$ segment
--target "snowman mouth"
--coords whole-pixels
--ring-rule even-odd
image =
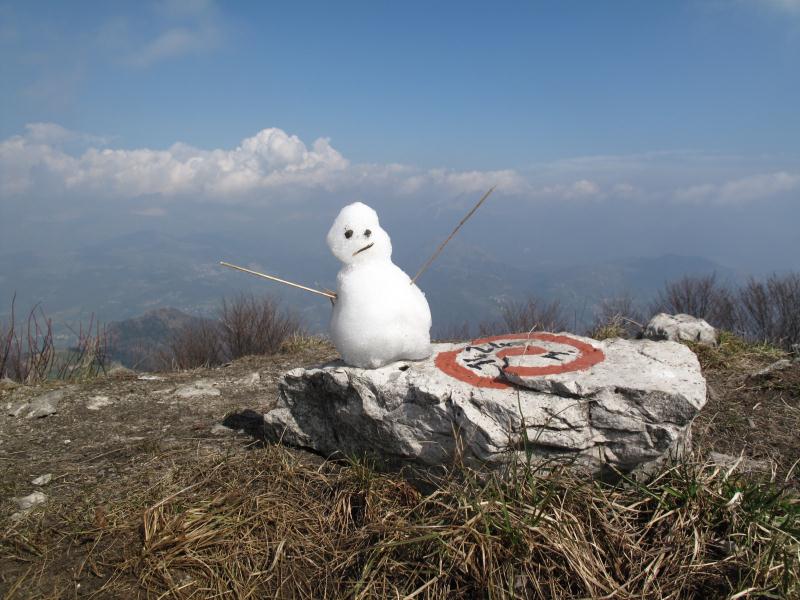
[[[371,248],[374,244],[374,242],[373,242],[353,253],[353,257],[354,256],[358,254]]]

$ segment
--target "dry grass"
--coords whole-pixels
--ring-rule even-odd
[[[308,334],[302,331],[298,331],[291,334],[283,341],[280,347],[280,352],[287,354],[296,354],[308,351],[321,350],[335,352],[335,348],[329,338],[319,335]]]
[[[779,360],[789,358],[788,353],[769,345],[749,343],[727,332],[722,332],[718,347],[691,345],[700,360],[709,390],[708,402],[693,425],[695,439],[710,449],[733,455],[744,453],[745,458],[769,463],[779,477],[790,477],[796,487],[800,488],[800,472],[796,466],[800,456],[800,362],[790,363],[788,367],[765,376],[756,375],[763,369]]]
[[[687,598],[790,597],[800,591],[800,501],[776,483],[743,480],[709,465],[688,463],[666,469],[650,483],[612,487],[560,471],[544,475],[524,466],[504,480],[461,471],[436,481],[431,493],[423,494],[400,477],[380,474],[361,464],[312,461],[280,447],[269,447],[224,459],[204,457],[192,469],[174,468],[155,483],[144,479],[111,501],[101,492],[86,501],[85,509],[65,516],[57,528],[24,534],[15,524],[1,545],[4,556],[13,553],[22,560],[49,553],[44,538],[70,536],[80,570],[77,577],[95,597],[206,598],[217,597],[248,598]],[[33,578],[46,569],[38,565],[35,573],[23,572],[8,597],[23,596]]]

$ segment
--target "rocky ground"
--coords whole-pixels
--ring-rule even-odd
[[[53,383],[32,387],[0,382],[0,594],[4,597],[75,597],[98,590],[108,570],[87,559],[98,539],[89,536],[82,540],[79,528],[89,520],[100,526],[114,519],[114,506],[130,492],[157,486],[172,474],[206,465],[208,456],[241,455],[260,443],[261,415],[275,404],[279,375],[293,367],[318,364],[336,356],[331,347],[317,344],[290,354],[247,358],[219,368],[170,373],[142,374],[124,370],[80,384]],[[698,349],[709,385],[709,402],[695,424],[695,444],[703,453],[714,452],[720,462],[744,459],[739,466],[797,485],[800,454],[800,364],[775,351],[723,346],[719,350]],[[50,543],[43,546],[30,531],[48,531]],[[771,372],[759,372],[783,359]]]

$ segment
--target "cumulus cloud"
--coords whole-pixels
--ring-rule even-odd
[[[600,199],[606,196],[597,182],[586,179],[581,179],[568,183],[561,183],[545,186],[534,190],[533,195],[548,198],[554,197],[566,200],[581,200]]]
[[[707,183],[678,189],[675,194],[676,199],[683,202],[709,202],[717,204],[739,204],[767,199],[783,193],[800,190],[800,174],[781,171],[772,173],[759,174],[720,183]]]
[[[225,201],[245,200],[260,192],[282,192],[294,189],[319,189],[333,191],[370,188],[402,195],[433,189],[453,195],[480,192],[493,185],[507,193],[523,193],[529,186],[514,170],[487,171],[424,170],[404,165],[352,164],[324,138],[318,138],[309,147],[297,137],[277,128],[267,128],[243,140],[233,149],[202,150],[179,142],[164,150],[147,149],[117,149],[92,146],[79,152],[72,152],[62,146],[63,140],[74,139],[77,134],[55,124],[32,124],[24,135],[13,136],[0,143],[0,192],[4,195],[19,195],[36,191],[67,190],[98,193],[108,198],[121,197],[193,195],[203,199]]]
[[[560,202],[669,201],[714,204],[731,204],[751,202],[800,190],[800,172],[793,166],[764,169],[764,174],[729,179],[720,183],[707,183],[707,173],[742,172],[743,162],[710,161],[705,167],[700,160],[666,161],[666,157],[641,159],[612,157],[585,158],[539,166],[524,173],[511,169],[489,170],[423,169],[412,165],[352,163],[333,146],[328,138],[321,137],[309,144],[278,128],[265,128],[231,148],[203,149],[178,142],[165,149],[110,147],[108,139],[75,132],[53,123],[29,123],[24,133],[0,141],[0,197],[61,197],[68,194],[107,199],[133,199],[143,202],[142,216],[162,216],[146,207],[165,205],[173,196],[217,203],[268,203],[279,198],[299,198],[331,192],[340,196],[405,197],[420,195],[444,200],[480,194],[493,185],[498,192],[535,203]]]

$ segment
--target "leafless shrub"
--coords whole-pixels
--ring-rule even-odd
[[[91,378],[105,372],[108,364],[108,338],[105,326],[101,326],[92,314],[86,329],[81,322],[77,331],[71,330],[76,339],[76,343],[60,355],[55,366],[55,376],[60,379],[71,380]]]
[[[597,339],[602,339],[613,337],[635,338],[643,328],[644,315],[630,294],[626,293],[617,297],[604,300],[596,307],[594,321],[589,333],[590,337]]]
[[[2,369],[0,375],[19,382],[32,384],[43,381],[49,376],[55,360],[56,353],[53,341],[52,324],[39,305],[34,306],[28,314],[24,332],[18,330],[15,312],[15,297],[12,301],[12,308],[10,322],[4,327],[5,335]]]
[[[302,331],[298,320],[292,313],[281,311],[277,302],[269,297],[258,298],[242,294],[231,301],[223,300],[220,319],[222,340],[231,359],[249,355],[273,354],[279,351],[283,343],[291,336]]]
[[[773,275],[765,281],[759,281],[752,279],[740,290],[741,320],[744,333],[748,338],[758,341],[767,342],[786,349],[791,349],[792,345],[800,342],[800,274],[795,273],[784,276]]]
[[[465,321],[459,324],[453,323],[443,326],[436,327],[435,340],[442,342],[458,342],[473,339],[475,331],[468,321]]]
[[[224,363],[227,359],[227,355],[222,337],[221,327],[217,321],[204,320],[194,324],[186,325],[173,336],[169,344],[169,351],[162,353],[161,361],[165,369],[187,369],[212,366]]]
[[[86,330],[81,323],[76,334],[77,344],[66,350],[57,350],[55,346],[52,323],[38,304],[30,310],[24,325],[24,332],[19,329],[16,320],[16,296],[12,298],[10,319],[8,323],[0,325],[0,377],[7,377],[16,381],[28,384],[38,383],[50,378],[69,380],[94,376],[105,370],[107,358],[105,330],[92,316]]]
[[[557,300],[547,302],[532,296],[523,302],[509,301],[500,306],[501,317],[500,321],[489,322],[481,324],[479,328],[481,335],[487,335],[507,333],[519,333],[531,331],[548,331],[555,332],[567,330],[569,321],[562,307],[561,303]]]
[[[167,350],[160,353],[160,363],[164,369],[185,369],[217,365],[247,355],[273,354],[281,351],[284,344],[293,340],[296,347],[298,339],[304,338],[303,331],[296,316],[289,311],[281,311],[277,302],[269,297],[258,298],[254,296],[241,295],[231,300],[223,300],[219,320],[200,320],[185,326],[172,337]]]
[[[715,274],[701,276],[685,276],[677,280],[666,283],[664,289],[660,291],[656,300],[651,308],[651,313],[666,312],[672,314],[683,313],[704,319],[716,327],[729,330],[736,330],[738,323],[737,304],[735,295],[725,286],[719,283]]]

